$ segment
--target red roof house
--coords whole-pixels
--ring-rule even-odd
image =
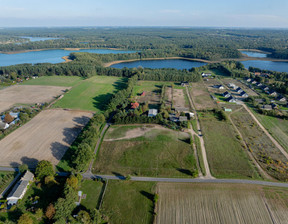
[[[139,103],[137,102],[133,103],[131,103],[131,108],[133,109],[137,109],[139,107]]]

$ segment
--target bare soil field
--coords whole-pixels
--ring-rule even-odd
[[[187,111],[189,110],[189,106],[188,102],[185,101],[185,98],[184,89],[173,89],[173,103],[174,107],[176,110]]]
[[[216,106],[215,102],[214,102],[209,93],[207,88],[206,87],[203,82],[199,82],[195,83],[191,83],[192,88],[191,88],[190,92],[196,108],[196,110],[211,109],[215,108]]]
[[[36,86],[26,85],[13,85],[15,86],[8,87],[0,91],[0,112],[2,112],[8,109],[14,105],[15,104],[28,104],[43,103],[52,101],[56,96],[63,94],[63,91],[70,87],[47,86],[40,86],[34,85]]]
[[[281,224],[288,223],[288,193],[287,189],[275,188],[267,188],[260,186],[251,186],[235,184],[184,184],[158,183],[156,193],[160,196],[156,208],[156,214],[155,223],[159,224],[194,223],[217,224],[231,224],[235,223],[242,224],[251,223],[272,224],[277,223]]]
[[[172,99],[173,95],[172,87],[166,87],[165,90],[165,106],[167,106],[171,107],[172,103]]]
[[[44,159],[49,161],[56,165],[62,157],[71,144],[79,134],[81,130],[88,121],[92,117],[92,113],[86,112],[62,110],[47,110],[43,111],[27,123],[0,141],[0,152],[1,156],[0,161],[0,166],[11,166],[15,167],[23,163],[27,164],[31,167],[35,166],[37,162]]]

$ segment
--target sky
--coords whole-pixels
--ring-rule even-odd
[[[80,26],[171,26],[206,27],[233,27],[288,28],[288,0],[49,0],[45,1],[33,0],[0,0],[0,27],[39,27]]]

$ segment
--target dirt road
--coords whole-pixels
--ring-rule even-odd
[[[262,125],[251,111],[244,103],[243,106],[251,116],[254,120],[259,126],[263,131],[270,139],[275,145],[282,153],[288,160],[288,154],[282,146],[273,138],[270,134]]]
[[[196,112],[194,104],[187,87],[186,86],[186,90],[187,94],[190,104],[193,108],[195,114],[195,118],[197,122],[198,136],[200,140],[202,155],[205,168],[206,172],[206,176],[205,176],[202,178],[209,179],[214,179],[214,178],[211,174],[207,158],[207,156],[204,141],[202,134],[198,117],[197,112]],[[194,132],[193,130],[192,134]]]

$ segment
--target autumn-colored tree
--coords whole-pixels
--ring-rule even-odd
[[[78,178],[76,176],[72,175],[66,180],[66,183],[70,186],[75,190],[79,189],[78,188]]]
[[[21,215],[17,222],[19,224],[33,224],[33,219],[29,216],[30,215],[26,213],[22,215]]]
[[[46,210],[45,215],[47,218],[51,220],[51,218],[52,220],[54,216],[56,211],[54,205],[51,203],[50,203]]]
[[[4,121],[6,123],[11,123],[14,119],[8,112],[5,116]]]

